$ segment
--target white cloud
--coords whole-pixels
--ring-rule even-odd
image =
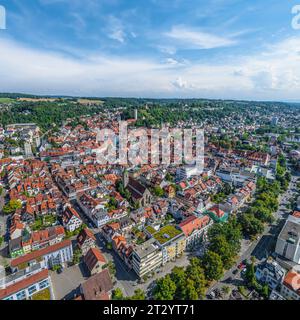
[[[171,58],[164,61],[156,61],[152,59],[140,58],[133,59],[119,56],[107,56],[100,54],[81,52],[78,59],[55,52],[44,51],[26,47],[16,42],[0,38],[1,57],[0,62],[0,85],[1,91],[16,92],[24,92],[40,94],[55,94],[105,96],[183,97],[239,98],[248,99],[279,100],[300,100],[300,39],[290,38],[269,47],[261,53],[251,56],[236,57],[231,63],[217,64],[194,62]]]
[[[188,82],[184,80],[180,77],[179,77],[174,81],[171,83],[173,84],[175,88],[182,89],[187,89],[188,87]]]
[[[124,30],[124,28],[121,21],[115,17],[114,16],[110,16],[108,19],[108,24],[107,29],[108,37],[121,43],[124,43],[127,36]]]
[[[164,36],[171,39],[175,41],[174,46],[187,49],[210,49],[214,48],[225,47],[234,45],[237,41],[232,38],[219,36],[217,35],[186,27],[187,26],[178,25],[180,26],[173,26],[169,32],[164,33]]]

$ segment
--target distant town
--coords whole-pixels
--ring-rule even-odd
[[[165,99],[42,97],[20,94],[0,94],[0,300],[286,300],[300,300],[300,104],[292,103],[194,99]],[[136,164],[100,163],[98,155],[105,142],[97,140],[97,129],[109,129],[119,134],[119,121],[126,121],[129,129],[143,129],[150,134],[151,129],[171,128],[204,129],[204,166],[200,171],[191,163],[175,164],[174,139],[170,139],[171,159],[169,164]]]

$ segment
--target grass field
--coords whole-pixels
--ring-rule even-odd
[[[53,102],[57,100],[56,98],[20,98],[17,100],[21,101],[32,102]]]
[[[101,105],[105,102],[100,100],[86,99],[78,99],[78,102],[81,104],[86,105],[93,104],[97,105]]]
[[[7,98],[0,98],[0,103],[9,103],[15,101],[13,99]]]

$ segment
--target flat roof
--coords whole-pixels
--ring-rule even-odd
[[[173,239],[182,234],[183,234],[183,232],[172,225],[168,225],[163,227],[160,230],[154,234],[153,235],[154,238],[161,244],[163,244]]]
[[[152,238],[135,248],[134,249],[135,253],[141,258],[143,258],[148,255],[155,252],[158,248],[158,247],[159,246],[155,245],[156,239]]]

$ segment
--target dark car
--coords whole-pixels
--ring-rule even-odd
[[[57,273],[60,274],[63,272],[63,268],[61,267],[57,269]]]
[[[238,272],[238,269],[236,269],[232,272],[235,276]]]

